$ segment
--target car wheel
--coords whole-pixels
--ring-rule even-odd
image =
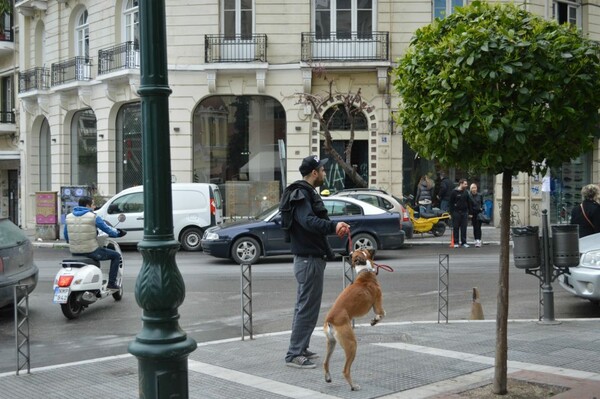
[[[83,309],[83,305],[79,302],[77,297],[77,293],[71,293],[68,298],[67,302],[61,305],[61,309],[65,317],[69,319],[73,319],[77,318]]]
[[[250,237],[242,237],[235,241],[231,251],[231,255],[234,261],[239,264],[253,264],[257,262],[261,254],[261,250],[258,241]]]
[[[181,237],[180,241],[182,248],[186,251],[197,251],[201,250],[201,240],[203,235],[203,231],[199,228],[195,227],[191,227],[186,229],[181,233]]]
[[[440,237],[444,235],[446,228],[446,224],[443,222],[438,222],[437,224],[433,226],[432,232],[435,237]]]
[[[377,242],[374,237],[369,234],[365,233],[361,233],[352,237],[353,245],[353,250],[366,249],[370,249],[377,250]]]

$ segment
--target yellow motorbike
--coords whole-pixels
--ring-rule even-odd
[[[444,212],[438,209],[431,209],[431,212],[419,212],[418,217],[410,202],[406,200],[408,198],[405,197],[404,205],[408,212],[413,225],[413,229],[414,233],[422,233],[420,234],[428,233],[432,234],[436,237],[440,237],[444,235],[447,225],[451,218],[449,212]],[[412,199],[410,195],[409,199]]]

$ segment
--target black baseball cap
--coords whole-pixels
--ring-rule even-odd
[[[303,177],[309,174],[314,170],[318,169],[324,165],[328,162],[328,158],[320,160],[318,156],[312,155],[303,159],[299,169],[300,172]]]

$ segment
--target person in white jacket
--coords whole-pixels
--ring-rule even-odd
[[[107,289],[120,289],[119,282],[116,281],[118,272],[119,265],[121,261],[121,255],[116,251],[106,248],[100,246],[97,241],[97,230],[99,229],[106,233],[111,237],[118,237],[122,235],[120,231],[106,224],[104,220],[93,212],[94,208],[94,203],[91,197],[85,196],[79,199],[78,206],[74,208],[73,212],[67,215],[64,230],[64,236],[69,245],[70,252],[74,255],[81,256],[85,256],[95,260],[111,260]]]

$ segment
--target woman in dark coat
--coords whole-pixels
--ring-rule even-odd
[[[583,201],[577,206],[573,207],[571,214],[571,223],[579,225],[579,238],[600,232],[600,205],[598,202],[600,199],[600,188],[594,184],[588,184],[582,188],[581,193]]]

